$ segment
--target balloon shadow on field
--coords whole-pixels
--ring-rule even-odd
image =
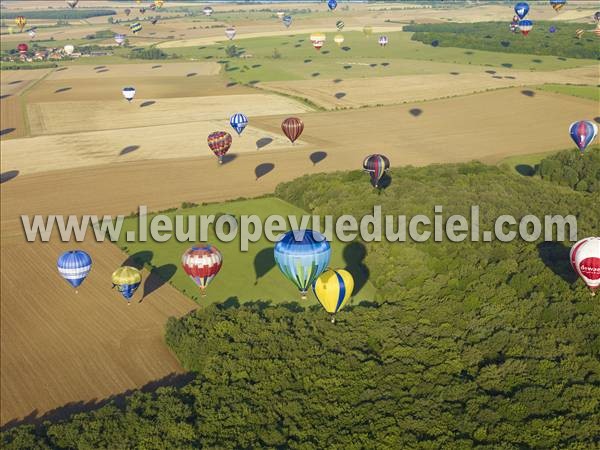
[[[56,68],[56,72],[65,71],[63,70],[68,70],[68,67],[62,67],[57,69]]]
[[[254,259],[255,280],[254,285],[256,285],[260,279],[275,267],[274,252],[274,247],[268,247],[259,251],[256,255]]]
[[[513,64],[511,63],[502,63],[501,66],[507,68],[512,68],[513,66]]]
[[[420,116],[423,112],[423,110],[419,108],[413,108],[409,110],[409,112],[412,116],[416,117]]]
[[[570,248],[559,242],[540,242],[537,246],[539,256],[543,263],[556,275],[560,276],[565,281],[570,284],[571,284],[578,280],[578,276],[572,268],[570,261]]]
[[[309,157],[314,166],[315,165],[323,160],[327,157],[327,153],[323,151],[317,151],[312,153]]]
[[[17,170],[9,170],[11,171],[7,171],[0,174],[0,184],[2,184],[11,180],[15,178],[19,175],[19,171]]]
[[[60,88],[54,91],[55,95],[57,93],[60,93],[68,91],[72,89],[71,87],[63,87],[65,88]]]
[[[235,86],[239,83],[235,82],[228,82],[226,85],[227,88]]]
[[[140,108],[142,108],[150,106],[155,104],[156,102],[157,101],[150,100],[148,101],[146,101],[140,104]]]
[[[143,293],[142,297],[139,301],[139,303],[143,302],[145,298],[165,284],[170,281],[176,272],[177,268],[174,264],[166,264],[159,267],[152,268],[148,276],[144,282]]]
[[[95,72],[98,73],[102,73],[107,72],[110,70],[108,69],[102,69]]]
[[[341,47],[341,50],[346,52],[351,50],[351,47],[346,46],[342,46],[344,47]]]
[[[11,133],[15,131],[17,129],[13,127],[9,128],[7,128],[0,130],[0,136],[3,136]]]
[[[497,73],[497,71],[493,70],[486,70],[485,73],[489,74],[493,74],[492,75]]]
[[[222,157],[222,163],[223,165],[227,164],[231,162],[237,158],[237,154],[227,154]]]
[[[515,170],[521,175],[523,176],[530,177],[534,175],[535,173],[535,169],[533,166],[526,164],[519,164],[515,166]]]
[[[193,73],[189,73],[185,76],[188,77],[192,77],[197,75],[197,73],[191,72]]]
[[[460,75],[460,72],[450,72],[451,75],[455,76]]]
[[[13,85],[17,84],[22,83],[22,80],[14,80],[16,81],[9,82],[8,85]]]
[[[316,77],[320,76],[320,73],[319,72],[315,72],[311,74],[312,77]]]
[[[600,123],[600,116],[596,117],[595,116],[593,120],[597,123]]]
[[[275,166],[273,163],[262,163],[257,166],[256,167],[254,171],[256,176],[256,180],[264,176],[273,170]]]
[[[347,94],[344,92],[338,92],[334,94],[334,97],[339,100],[340,99],[344,98]]]
[[[127,258],[122,264],[122,266],[130,266],[138,269],[139,270],[143,269],[146,264],[150,264],[153,257],[153,252],[148,250],[144,250],[135,253]]]
[[[333,83],[337,83],[336,84],[341,82],[344,80],[337,78],[339,79],[335,79],[334,78]]]
[[[535,92],[530,90],[523,90],[522,89],[521,94],[528,97],[533,97],[535,96]]]
[[[370,272],[368,268],[364,263],[365,258],[367,254],[367,250],[364,244],[360,242],[352,242],[344,247],[343,254],[344,261],[346,265],[345,268],[354,278],[354,288],[353,295],[357,295],[366,284],[370,276]]]
[[[3,94],[5,95],[0,95],[0,100],[2,100],[11,96],[11,94]]]
[[[104,65],[100,65],[102,66],[97,66],[92,69],[94,70],[98,70],[106,68],[106,66]]]
[[[160,68],[163,66],[161,65],[155,65],[151,67],[151,69],[155,69]]]
[[[273,142],[273,139],[269,137],[265,137],[258,139],[256,142],[256,146],[257,150],[261,150],[260,149],[265,147]]]
[[[139,149],[141,147],[138,145],[131,145],[124,148],[119,152],[119,156],[125,155],[129,153],[133,152]]]

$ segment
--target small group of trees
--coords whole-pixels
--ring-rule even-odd
[[[593,193],[600,192],[600,147],[596,146],[587,149],[585,153],[581,153],[573,150],[562,152],[544,159],[536,168],[536,172],[541,178],[561,185],[568,186],[578,191]]]

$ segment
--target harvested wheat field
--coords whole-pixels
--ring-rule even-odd
[[[596,84],[598,77],[598,66],[543,72],[536,72],[477,68],[478,72],[462,70],[464,66],[449,66],[450,72],[443,74],[403,75],[405,76],[380,77],[375,84],[372,78],[353,78],[345,80],[305,80],[258,83],[260,87],[271,91],[290,94],[305,98],[326,109],[344,108],[353,108],[371,105],[385,105],[430,100],[502,88],[550,83]]]

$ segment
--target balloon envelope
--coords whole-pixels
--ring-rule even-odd
[[[553,9],[557,12],[565,6],[566,2],[566,0],[550,0],[550,4]]]
[[[67,55],[71,55],[74,51],[74,49],[75,49],[73,45],[65,45],[64,48],[64,50]]]
[[[600,286],[600,237],[588,237],[577,242],[572,248],[570,252],[570,258],[572,266],[579,276],[593,292]]]
[[[135,96],[136,92],[135,88],[131,87],[125,87],[124,89],[123,87],[122,93],[123,97],[130,102],[132,101]]]
[[[212,7],[208,6],[204,8],[203,7],[203,12],[205,16],[209,16],[213,14],[214,11]]]
[[[288,139],[293,143],[297,140],[302,133],[304,128],[303,122],[300,118],[294,117],[289,117],[283,121],[281,126],[282,130]]]
[[[113,284],[127,301],[129,301],[141,283],[142,278],[141,273],[138,269],[128,266],[122,266],[113,273],[111,278]]]
[[[379,182],[385,173],[390,167],[390,163],[389,159],[385,156],[380,154],[373,154],[366,157],[363,162],[363,170],[367,172],[370,176],[374,187],[378,187]]]
[[[24,54],[27,53],[28,49],[28,45],[24,43],[22,43],[17,46],[17,49],[20,54]]]
[[[225,30],[225,33],[228,39],[231,40],[235,37],[236,33],[236,29],[232,27],[230,27]]]
[[[588,120],[583,120],[572,123],[569,128],[569,132],[572,139],[578,147],[580,151],[584,152],[587,147],[596,137],[598,133],[598,129],[597,125],[593,122]]]
[[[336,23],[336,29],[337,27],[338,31],[341,31],[344,27],[345,25],[343,21],[342,20],[338,20]]]
[[[529,20],[523,20],[519,21],[519,28],[521,32],[524,36],[527,36],[532,29],[533,27],[533,22]]]
[[[337,34],[334,38],[334,42],[339,46],[345,41],[344,36],[340,34]]]
[[[75,288],[81,285],[91,270],[92,264],[92,260],[89,254],[81,250],[73,250],[62,253],[57,260],[57,268],[61,276],[70,284]]]
[[[230,134],[226,132],[222,131],[217,131],[212,133],[208,135],[207,142],[209,147],[218,158],[220,164],[223,162],[223,157],[227,152],[231,146],[232,142],[232,138]]]
[[[289,28],[289,27],[292,23],[292,17],[289,15],[285,15],[282,20],[284,25],[287,27],[285,28]]]
[[[378,41],[380,46],[386,46],[388,43],[388,37],[386,36],[380,36]]]
[[[115,42],[119,45],[121,45],[125,42],[126,38],[127,37],[123,34],[115,34],[114,38]]]
[[[322,33],[318,32],[310,35],[310,40],[313,46],[316,50],[320,50],[324,44],[324,43],[326,39],[326,35]]]
[[[130,30],[135,34],[142,30],[142,25],[138,22],[136,22],[130,25]]]
[[[274,258],[276,263],[283,274],[286,278],[294,283],[301,293],[304,299],[308,289],[322,272],[326,269],[329,264],[331,253],[331,248],[325,237],[318,232],[306,229],[307,230],[296,230],[290,231],[281,237],[275,246],[274,253]]]
[[[241,113],[236,113],[230,117],[230,124],[238,134],[238,135],[242,135],[241,134],[248,124],[248,117]]]
[[[515,5],[514,10],[519,19],[523,19],[528,13],[530,9],[528,3],[524,2],[520,2]]]
[[[332,11],[336,9],[337,5],[337,1],[335,0],[328,0],[328,8]]]
[[[313,285],[313,291],[318,301],[329,314],[334,314],[343,308],[352,295],[354,287],[354,280],[351,274],[347,271],[343,269],[326,269],[317,279]]]
[[[27,22],[26,18],[23,16],[17,16],[15,19],[15,23],[18,27],[21,32],[25,26]]]
[[[201,291],[204,291],[210,282],[211,282],[221,269],[223,260],[222,255],[217,248],[209,244],[202,246],[194,246],[188,249],[182,256],[182,266],[186,274],[200,287]]]

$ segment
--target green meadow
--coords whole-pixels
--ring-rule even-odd
[[[209,227],[208,242],[216,246],[223,255],[223,265],[221,270],[208,287],[206,297],[201,297],[197,286],[185,273],[181,267],[181,256],[194,242],[178,242],[174,237],[166,242],[125,242],[126,231],[138,230],[139,224],[137,216],[125,219],[118,245],[127,252],[131,259],[128,264],[144,265],[151,270],[150,276],[154,278],[154,284],[168,281],[178,289],[201,304],[222,302],[237,296],[241,301],[266,300],[276,303],[291,301],[299,301],[304,304],[316,304],[315,294],[309,293],[308,300],[300,300],[300,296],[295,286],[283,276],[273,260],[274,243],[269,241],[263,236],[255,243],[250,243],[248,252],[241,252],[239,234],[230,242],[221,242],[216,239],[213,226]],[[241,215],[257,215],[263,220],[272,214],[300,217],[308,213],[282,200],[272,197],[210,204],[165,212],[173,221],[176,214],[191,215],[218,215],[229,214],[235,216],[239,223]],[[332,256],[330,264],[331,268],[346,268],[354,275],[356,286],[350,305],[365,300],[375,300],[376,290],[368,280],[368,271],[362,262],[364,258],[364,246],[356,242],[346,243],[335,240],[332,243]],[[143,290],[149,288],[143,286],[139,288],[143,296]],[[152,216],[148,215],[148,224],[152,220]],[[187,218],[184,222],[187,228]],[[136,296],[141,297],[139,292]]]
[[[578,97],[596,101],[596,102],[600,102],[600,86],[584,85],[574,85],[552,84],[546,84],[544,85],[535,86],[535,89]]]

